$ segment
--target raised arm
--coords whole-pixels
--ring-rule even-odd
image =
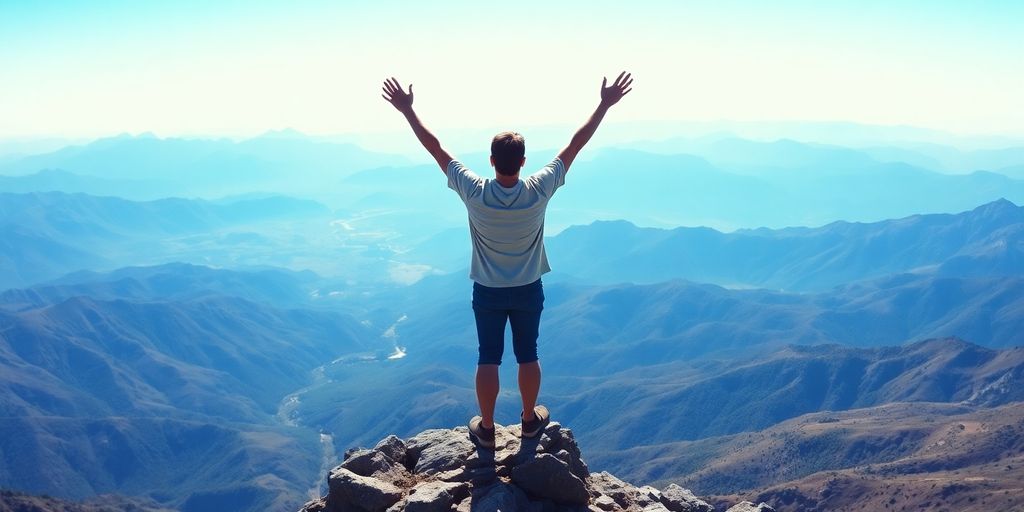
[[[625,95],[631,91],[632,76],[623,71],[611,86],[607,86],[607,77],[603,78],[600,103],[588,120],[574,135],[569,143],[558,155],[565,167],[567,172],[572,162],[580,151],[593,135],[611,106],[615,104]]]
[[[398,81],[393,77],[384,81],[382,97],[389,102],[400,112],[405,116],[418,139],[424,147],[436,161],[442,172],[446,172],[446,168],[452,159],[451,155],[442,147],[439,140],[421,122],[412,107],[413,101],[412,83],[410,84],[408,93],[404,92]]]

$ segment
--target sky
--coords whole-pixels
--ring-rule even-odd
[[[313,135],[405,130],[404,120],[380,97],[381,80],[390,75],[415,86],[415,107],[427,125],[439,130],[481,126],[507,127],[582,123],[597,104],[601,78],[629,69],[635,76],[634,91],[609,115],[613,120],[770,121],[838,120],[887,125],[911,125],[965,134],[1024,135],[1024,2],[743,2],[623,1],[418,2],[385,0],[370,2],[212,2],[0,1],[0,137],[95,137],[124,133],[154,132],[162,136],[248,136],[288,126]]]

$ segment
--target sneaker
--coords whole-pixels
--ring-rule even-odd
[[[474,416],[470,421],[468,425],[471,438],[473,440],[482,447],[494,449],[495,445],[496,424],[494,428],[485,428],[482,424],[482,418],[479,416]]]
[[[534,408],[534,419],[530,421],[522,421],[522,431],[521,436],[524,438],[534,438],[541,434],[550,421],[548,409],[544,405],[539,405]]]

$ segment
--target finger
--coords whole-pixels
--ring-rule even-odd
[[[622,79],[626,72],[624,70],[616,79],[614,83],[615,86],[618,86],[620,82],[621,78]]]
[[[391,79],[395,88],[399,91],[401,91],[403,90],[398,81],[395,77],[391,77]]]
[[[382,94],[382,98],[383,98],[390,103],[391,101],[391,99],[387,97]]]
[[[410,96],[413,95],[413,85],[411,82],[409,85],[409,94]]]
[[[631,80],[631,74],[627,73],[620,83],[620,86],[625,87],[626,82],[632,81]]]
[[[631,79],[629,80],[620,86],[621,89],[625,89],[631,86],[633,82],[633,80]]]
[[[607,77],[603,77],[602,86],[602,88],[606,88],[607,86]]]
[[[385,81],[384,83],[383,90],[389,94],[393,94],[394,93],[394,89],[392,85],[389,82]]]
[[[632,89],[633,88],[630,88],[626,90],[622,93],[622,96],[624,96],[629,93]]]

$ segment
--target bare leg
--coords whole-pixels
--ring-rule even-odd
[[[523,406],[523,421],[531,421],[534,417],[534,408],[536,404],[539,392],[541,380],[541,370],[539,361],[535,361],[530,363],[524,363],[519,365],[518,374],[518,380]]]
[[[476,379],[476,391],[482,419],[482,425],[486,428],[494,428],[494,413],[496,401],[500,389],[499,382],[499,365],[491,364],[481,364],[477,366]]]

